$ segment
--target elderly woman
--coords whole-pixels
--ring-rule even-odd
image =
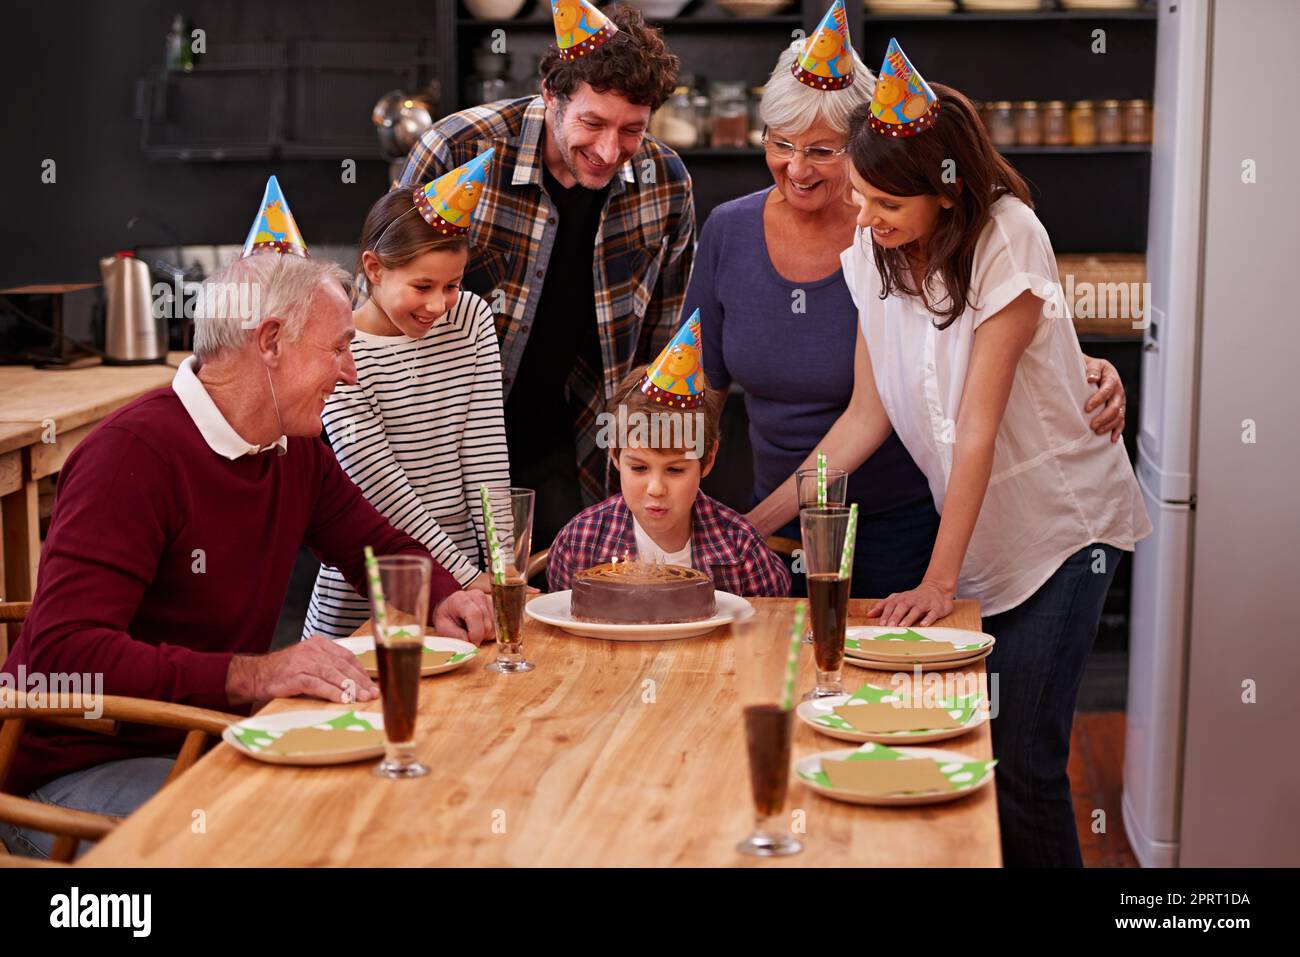
[[[716,389],[736,383],[744,390],[754,460],[753,502],[762,503],[747,516],[762,534],[799,538],[796,501],[772,494],[792,475],[845,410],[853,393],[857,312],[841,269],[840,253],[853,243],[857,208],[852,199],[845,154],[851,113],[871,100],[875,78],[852,51],[852,81],[840,90],[822,90],[801,80],[792,69],[802,50],[797,40],[779,58],[761,101],[766,161],[775,185],[716,207],[702,229],[683,314],[701,310],[705,374]],[[854,596],[882,596],[916,587],[926,571],[939,523],[927,480],[893,433],[848,480],[847,500],[860,506],[852,589]],[[1122,435],[1124,394],[1114,367],[1102,360],[1087,359],[1088,378],[1099,385],[1084,411],[1100,410],[1090,424],[1098,434],[1110,432],[1113,442]],[[803,594],[804,576],[795,575],[795,594]]]

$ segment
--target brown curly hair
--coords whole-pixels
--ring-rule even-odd
[[[653,111],[664,103],[677,84],[679,58],[668,52],[659,30],[647,26],[640,11],[635,8],[617,5],[601,12],[619,29],[616,34],[587,54],[574,60],[562,60],[556,45],[550,46],[540,64],[539,73],[545,88],[561,99],[568,99],[584,81],[598,93],[614,92],[636,105],[649,106]]]

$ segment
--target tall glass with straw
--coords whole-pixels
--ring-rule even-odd
[[[386,744],[384,758],[373,771],[378,777],[409,778],[428,774],[428,768],[416,760],[414,751],[424,633],[428,616],[432,563],[428,556],[406,554],[376,558],[370,546],[365,546],[365,553]]]
[[[753,832],[735,847],[740,853],[760,857],[784,856],[802,851],[803,844],[789,833],[789,821],[783,816],[790,772],[796,683],[806,603],[798,601],[793,613],[775,604],[761,604],[743,618],[732,621],[731,628],[736,665],[738,695],[742,709],[755,822]]]
[[[527,587],[525,577],[530,550],[535,498],[534,490],[515,487],[490,488],[480,484],[480,496],[490,572],[496,626],[497,658],[485,667],[499,673],[521,673],[533,670],[535,665],[525,659],[522,649],[523,610]]]
[[[805,695],[805,699],[825,697],[846,693],[841,679],[858,507],[855,503],[849,507],[812,507],[801,510],[800,521],[812,622],[813,648],[817,679],[815,688]]]

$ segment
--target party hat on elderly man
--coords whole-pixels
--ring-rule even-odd
[[[276,176],[271,175],[267,183],[261,205],[244,244],[241,258],[263,251],[273,251],[308,257],[307,248],[293,216],[281,190]]]
[[[870,107],[869,125],[874,132],[893,137],[909,137],[928,129],[933,123],[940,109],[940,102],[927,82],[915,69],[895,39],[891,38],[876,84]]]
[[[474,210],[485,189],[495,150],[490,148],[463,165],[414,190],[415,207],[432,228],[445,235],[463,235],[468,231]]]
[[[641,391],[660,404],[679,409],[697,409],[703,404],[705,390],[702,366],[701,327],[698,307],[681,327],[655,361],[649,366],[640,386]]]
[[[834,0],[818,27],[807,40],[792,66],[793,75],[802,83],[819,90],[840,90],[849,86],[854,79],[853,59],[846,14],[843,0]]]
[[[585,55],[604,43],[618,31],[617,27],[588,0],[551,0],[557,47],[561,58],[565,60],[572,60]]]

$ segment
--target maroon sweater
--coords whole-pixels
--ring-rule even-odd
[[[103,673],[103,692],[233,711],[224,691],[228,666],[234,653],[265,653],[269,648],[300,545],[306,544],[322,562],[337,567],[359,593],[368,594],[362,549],[369,543],[377,553],[427,552],[418,541],[388,524],[341,469],[331,451],[318,439],[289,438],[285,455],[275,450],[231,461],[211,450],[170,386],[149,393],[110,416],[71,453],[62,471],[48,536],[42,552],[32,612],[2,670],[16,677],[20,664],[30,673]],[[113,737],[29,721],[4,789],[21,795],[71,771],[122,758],[175,753],[183,733],[126,725]],[[455,579],[435,562],[430,607],[460,588]]]

